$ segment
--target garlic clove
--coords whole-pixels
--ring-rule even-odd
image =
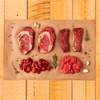
[[[87,66],[89,66],[90,62],[88,61],[86,62]]]
[[[39,28],[40,26],[40,24],[37,24],[36,28]]]
[[[88,73],[90,71],[88,69],[84,69],[83,72],[84,73]]]
[[[37,28],[41,27],[40,26],[40,24],[36,23],[34,23],[34,27]]]
[[[36,28],[37,23],[34,23],[34,27]]]

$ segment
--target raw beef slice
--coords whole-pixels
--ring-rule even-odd
[[[51,51],[52,48],[54,43],[55,37],[53,30],[51,27],[46,27],[41,30],[40,31],[38,35],[38,51],[42,53],[46,53],[50,51]]]
[[[63,29],[59,31],[59,36],[60,46],[65,54],[65,52],[69,52],[68,37],[69,33],[68,34],[68,29]]]
[[[67,73],[71,74],[78,73],[81,66],[81,62],[78,58],[68,55],[69,56],[62,57],[61,64],[60,68],[62,73],[66,74]]]
[[[32,49],[33,42],[34,30],[27,26],[28,27],[25,27],[21,30],[18,32],[17,37],[18,43],[19,41],[19,46],[21,53],[25,55],[27,53]]]
[[[74,37],[73,50],[74,51],[81,52],[81,45],[83,32],[82,28],[75,28],[73,29]]]

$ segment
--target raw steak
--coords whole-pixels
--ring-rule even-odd
[[[21,30],[18,32],[17,37],[18,43],[19,41],[19,46],[21,53],[25,55],[27,53],[32,49],[33,42],[34,30],[27,26],[28,27],[25,27]]]
[[[69,33],[68,34],[68,29],[63,29],[59,31],[59,36],[60,46],[65,54],[65,52],[69,52],[68,37]]]
[[[62,73],[66,74],[67,73],[71,74],[78,73],[81,66],[81,62],[78,58],[68,55],[69,56],[62,57],[61,64],[60,68]]]
[[[42,53],[46,53],[50,51],[51,51],[52,48],[54,43],[55,37],[54,32],[53,34],[53,29],[50,27],[46,27],[41,30],[40,31],[38,35],[38,51]]]
[[[75,28],[73,29],[74,37],[73,50],[74,51],[81,52],[81,45],[83,32],[82,28]]]

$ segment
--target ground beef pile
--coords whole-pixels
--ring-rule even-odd
[[[47,61],[43,59],[39,59],[39,61],[34,61],[30,58],[29,57],[26,59],[21,60],[20,65],[20,69],[27,73],[29,73],[31,71],[34,73],[40,74],[41,71],[46,71],[46,70],[50,71],[53,67],[52,66],[48,66],[48,62]]]
[[[62,73],[67,74],[65,73],[73,74],[78,73],[81,66],[81,62],[78,58],[71,56],[68,55],[68,56],[63,57],[61,61],[61,65],[60,68]]]

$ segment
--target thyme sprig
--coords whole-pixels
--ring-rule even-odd
[[[18,74],[19,72],[15,67],[13,63],[12,61],[12,64],[15,71],[15,74]]]
[[[57,57],[55,53],[53,56],[53,63],[52,63],[55,69],[56,69],[57,65],[56,60],[57,62]]]
[[[86,41],[90,40],[88,34],[88,30],[86,28],[86,32],[85,41]]]

